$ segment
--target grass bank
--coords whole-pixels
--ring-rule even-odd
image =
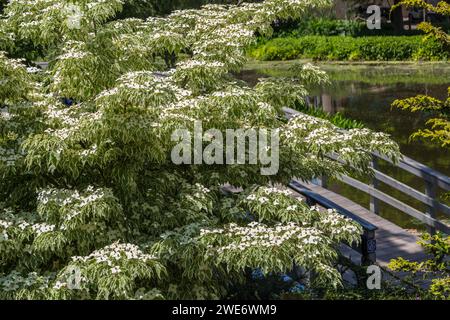
[[[389,61],[385,62],[373,61],[314,61],[311,59],[301,59],[285,61],[260,61],[252,59],[244,67],[244,72],[255,72],[261,75],[276,77],[295,76],[291,69],[292,65],[298,63],[302,64],[312,62],[328,73],[328,74],[333,81],[353,81],[366,83],[383,85],[396,83],[413,84],[419,84],[423,83],[434,84],[449,84],[450,63],[446,62],[427,61],[422,62],[400,61]]]

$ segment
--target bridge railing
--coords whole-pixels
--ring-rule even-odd
[[[450,235],[450,226],[441,221],[438,216],[439,212],[450,218],[450,207],[438,200],[438,190],[450,191],[450,178],[439,172],[410,158],[403,156],[398,163],[394,163],[388,158],[380,154],[374,153],[373,156],[372,166],[374,173],[372,181],[368,184],[348,176],[340,176],[340,181],[369,195],[370,197],[370,211],[376,214],[380,214],[380,201],[418,220],[426,225],[430,233],[433,234],[439,231]],[[424,183],[424,191],[420,191],[380,171],[380,160],[383,160],[394,166],[421,178]],[[417,200],[426,206],[425,213],[400,200],[380,190],[380,183],[382,183],[399,191],[413,199]],[[284,108],[286,116],[289,118],[300,112],[288,108]],[[323,176],[319,183],[322,187],[327,188],[327,178]],[[331,159],[338,160],[338,155],[328,155]]]
[[[395,164],[390,160],[378,154],[374,154],[372,163],[374,175],[370,184],[367,184],[348,176],[339,177],[342,182],[363,192],[370,196],[370,211],[376,214],[380,214],[380,202],[387,204],[396,209],[414,218],[427,225],[429,233],[433,234],[439,231],[450,235],[450,227],[438,218],[439,211],[450,218],[450,207],[445,204],[440,202],[437,195],[439,188],[449,192],[450,188],[450,178],[414,160],[404,156],[399,163]],[[379,159],[382,159],[397,167],[415,175],[423,180],[424,184],[424,192],[417,190],[410,186],[380,171],[379,166]],[[423,212],[384,192],[379,189],[381,182],[422,203],[426,205],[426,211]]]

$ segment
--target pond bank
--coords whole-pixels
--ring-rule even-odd
[[[244,74],[250,72],[256,72],[268,76],[296,76],[289,69],[295,64],[311,63],[318,66],[329,74],[332,80],[355,80],[367,82],[371,82],[378,81],[382,83],[391,83],[395,82],[410,83],[421,83],[450,84],[450,62],[435,62],[423,61],[419,62],[409,61],[330,61],[325,62],[321,61],[315,61],[311,59],[298,59],[286,61],[263,61],[251,60],[244,66]]]

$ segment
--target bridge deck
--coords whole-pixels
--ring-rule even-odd
[[[426,256],[422,249],[417,243],[418,237],[412,234],[391,222],[371,212],[365,208],[346,198],[329,190],[313,184],[301,183],[312,191],[334,202],[340,206],[348,210],[378,227],[376,232],[377,248],[377,262],[384,266],[388,264],[390,260],[398,257],[402,257],[409,260],[418,261],[424,260]],[[297,196],[302,197],[299,193]]]

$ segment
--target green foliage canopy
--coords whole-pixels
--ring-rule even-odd
[[[435,299],[450,300],[450,263],[448,258],[450,254],[450,237],[440,233],[437,234],[433,235],[426,234],[422,235],[422,239],[418,242],[429,256],[429,259],[421,262],[410,261],[403,258],[393,259],[388,266],[392,271],[407,272],[407,281],[416,286],[420,292],[424,290],[420,286],[420,281],[426,279],[432,281],[426,294]]]
[[[261,3],[225,6],[209,5],[197,10],[178,11],[164,18],[109,20],[122,10],[123,1],[80,0],[76,1],[16,0],[8,4],[1,25],[2,44],[8,43],[0,57],[0,222],[0,299],[101,299],[222,298],[228,296],[232,283],[243,282],[248,268],[261,268],[265,273],[289,270],[293,262],[317,273],[316,285],[338,287],[342,279],[333,265],[337,257],[337,245],[342,241],[353,242],[360,240],[361,227],[332,211],[322,212],[294,199],[288,191],[267,186],[285,184],[293,177],[308,180],[323,174],[330,176],[353,173],[368,174],[372,150],[396,159],[399,155],[398,146],[383,134],[360,129],[343,132],[327,121],[303,115],[285,121],[281,108],[293,105],[307,93],[303,82],[320,81],[324,74],[312,66],[299,67],[297,79],[265,80],[251,88],[232,77],[231,72],[239,70],[245,62],[244,48],[254,41],[254,33],[271,33],[271,22],[278,18],[300,18],[316,7],[329,5],[329,0],[268,0]],[[192,129],[196,120],[201,120],[205,130],[212,128],[221,130],[248,128],[278,130],[280,137],[280,170],[275,176],[260,175],[262,165],[174,165],[169,156],[176,142],[170,138],[176,128]],[[8,48],[14,47],[15,39],[23,39],[51,50],[49,69],[38,71],[8,56]],[[77,5],[82,17],[78,28],[68,28],[66,7],[69,3]],[[225,184],[243,189],[241,193],[225,192]],[[342,161],[333,161],[323,155],[338,152]],[[175,59],[176,67],[166,65],[167,54]],[[71,98],[74,102],[69,108],[61,98]],[[77,287],[73,288],[74,271]]]

